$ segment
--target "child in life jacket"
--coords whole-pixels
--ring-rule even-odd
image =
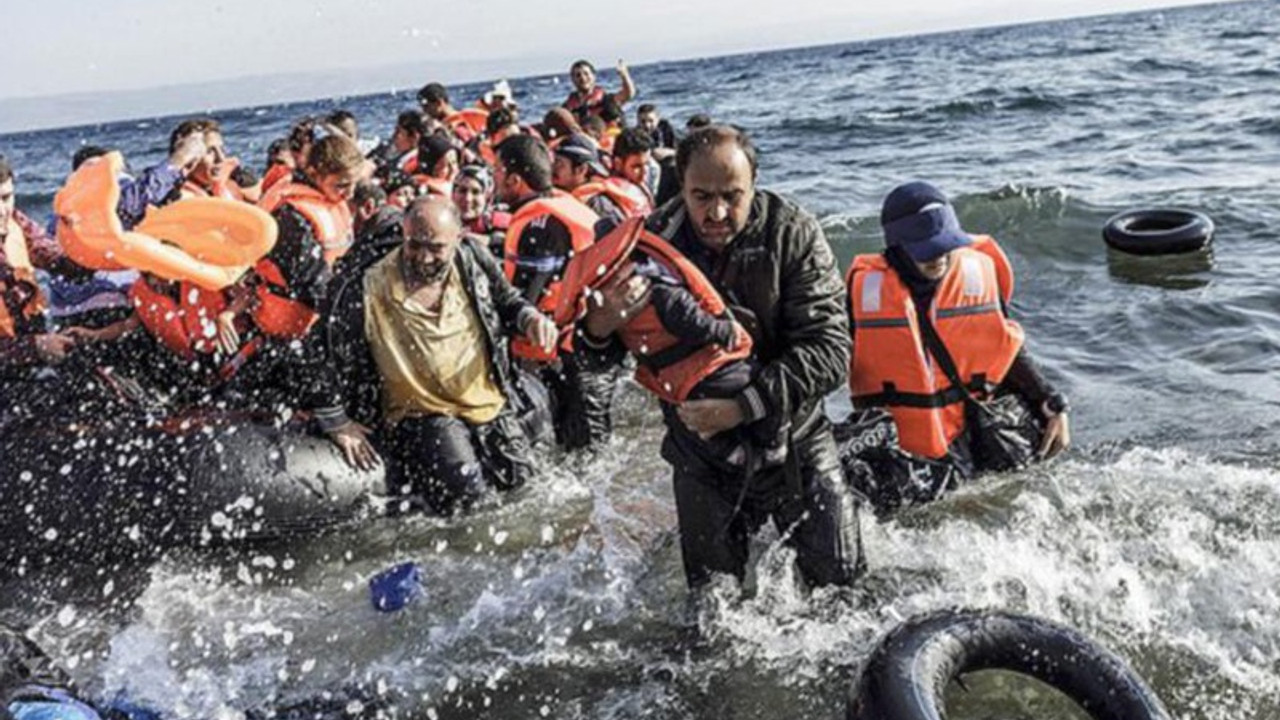
[[[636,381],[660,397],[667,413],[686,400],[736,398],[751,382],[758,365],[751,359],[752,338],[734,319],[717,291],[697,268],[666,241],[644,229],[642,219],[629,220],[570,260],[564,274],[564,292],[555,319],[562,328],[585,315],[587,296],[631,262],[635,273],[651,281],[651,301],[616,331],[620,339],[637,360]],[[704,439],[708,456],[751,472],[779,465],[785,460],[789,427],[779,418],[767,417],[757,422]]]

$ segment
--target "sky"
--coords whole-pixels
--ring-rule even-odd
[[[0,18],[7,30],[0,52],[0,99],[149,88],[241,77],[419,63],[440,64],[446,82],[488,78],[465,76],[500,70],[513,76],[545,71],[547,62],[564,64],[581,55],[612,66],[615,56],[636,63],[781,47],[808,45],[1196,3],[1202,0],[710,0],[631,0],[607,4],[544,0],[6,0]]]

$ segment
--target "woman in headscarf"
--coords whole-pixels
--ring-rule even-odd
[[[495,211],[493,204],[494,179],[491,172],[486,165],[473,164],[464,166],[459,170],[453,184],[452,199],[459,209],[466,231],[486,238],[488,246],[497,258],[501,259],[506,230],[510,222],[510,214],[504,211]]]

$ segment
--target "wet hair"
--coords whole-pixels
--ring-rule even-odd
[[[616,139],[613,148],[613,156],[616,161],[628,156],[644,153],[653,149],[653,142],[649,134],[640,128],[627,128],[620,133]]]
[[[354,115],[350,112],[344,109],[339,109],[332,112],[325,117],[325,123],[339,130],[354,140],[358,135],[358,123]]]
[[[73,172],[81,167],[84,163],[93,158],[106,155],[109,151],[107,148],[94,145],[85,145],[77,150],[73,155],[72,160],[72,168]]]
[[[505,107],[501,107],[490,112],[486,120],[485,130],[488,134],[493,135],[511,125],[516,124],[516,116],[511,110]]]
[[[552,165],[550,151],[542,141],[529,135],[520,134],[507,138],[497,148],[498,159],[506,172],[520,176],[535,192],[544,192],[552,189]]]
[[[722,146],[731,144],[739,148],[746,156],[754,179],[757,174],[758,163],[757,152],[749,137],[739,128],[728,125],[711,125],[694,131],[681,140],[677,148],[676,160],[678,177],[683,179],[690,164],[695,157],[709,152]]]
[[[307,157],[307,166],[315,177],[319,177],[346,172],[359,167],[364,161],[363,155],[354,141],[344,135],[330,135],[316,141],[312,146]]]
[[[377,205],[380,206],[386,203],[388,196],[387,192],[372,181],[364,180],[356,184],[353,194],[353,204],[359,206],[371,200]]]
[[[689,117],[686,123],[686,129],[691,130],[707,127],[713,124],[710,116],[704,113],[698,113]]]
[[[396,127],[410,133],[421,135],[429,134],[423,112],[419,110],[410,109],[402,112],[398,115],[397,120]]]
[[[637,109],[637,116],[652,112],[655,113],[658,111],[656,105],[650,103],[646,103],[640,105]]]
[[[8,182],[14,179],[14,173],[11,165],[6,156],[0,155],[0,183]]]
[[[420,104],[428,104],[440,101],[447,103],[449,102],[449,95],[447,89],[441,84],[437,82],[432,82],[422,87],[417,93],[417,97]]]
[[[422,136],[417,147],[419,172],[430,175],[434,173],[435,167],[448,153],[453,152],[459,159],[461,154],[449,139],[440,135],[432,134]]]
[[[169,136],[169,153],[174,152],[181,141],[187,137],[197,133],[204,135],[211,133],[221,133],[221,128],[218,122],[210,118],[197,118],[183,121],[176,126]]]
[[[308,146],[313,144],[316,140],[315,122],[314,118],[307,117],[298,121],[291,127],[288,139],[288,146],[291,151],[296,152],[300,152]]]
[[[601,102],[600,109],[600,116],[606,123],[621,123],[625,122],[625,116],[621,106],[613,95],[609,94],[605,94]]]
[[[570,70],[571,73],[580,68],[584,67],[592,72],[592,74],[596,74],[596,68],[590,61],[583,59],[579,59],[572,64]]]

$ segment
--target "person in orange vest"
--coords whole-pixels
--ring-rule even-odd
[[[16,192],[14,171],[7,160],[0,155],[0,378],[11,380],[14,372],[34,366],[57,364],[65,360],[77,343],[73,334],[47,331],[44,313],[45,303],[43,293],[36,280],[35,271],[41,248],[32,244],[20,221],[23,217],[15,206]]]
[[[610,228],[628,218],[646,214],[651,208],[642,192],[620,180],[611,181],[609,171],[603,161],[598,145],[587,135],[573,135],[563,141],[555,150],[553,164],[553,182],[557,188],[572,195],[584,203],[605,220]]]
[[[524,134],[508,138],[499,148],[495,178],[498,197],[511,207],[512,219],[504,241],[504,274],[521,293],[547,315],[553,315],[559,302],[562,273],[570,256],[589,247],[602,228],[600,218],[583,203],[553,187],[551,158],[544,142]],[[611,413],[612,399],[624,352],[592,365],[580,363],[578,353],[555,350],[548,352],[521,341],[513,341],[512,352],[519,358],[540,368],[541,376],[555,399],[555,424],[557,441],[568,450],[597,446],[608,439],[612,431]]]
[[[246,200],[245,191],[235,178],[239,176],[239,161],[227,155],[221,128],[218,122],[207,117],[182,121],[170,134],[169,153],[174,154],[183,140],[189,136],[197,133],[202,135],[206,151],[205,156],[191,168],[179,190],[181,198],[204,197],[215,197],[242,201]],[[250,185],[254,186],[258,183],[255,177]],[[256,187],[254,193],[261,191]]]
[[[648,216],[655,206],[652,192],[656,187],[658,169],[652,155],[652,142],[647,133],[637,128],[628,128],[619,135],[613,149],[611,169],[611,177],[615,183],[624,183],[628,193],[635,197],[644,196],[646,201],[640,214]]]
[[[487,112],[479,108],[467,108],[460,110],[454,107],[450,102],[448,91],[442,84],[433,82],[422,87],[418,94],[418,100],[424,113],[441,123],[463,143],[468,143],[483,131]]]
[[[576,116],[580,122],[584,122],[587,117],[600,115],[606,96],[610,94],[597,84],[597,76],[595,66],[584,58],[573,63],[570,69],[570,77],[574,89],[561,105]],[[636,96],[636,87],[625,62],[618,60],[617,71],[623,87],[617,92],[610,95],[619,108]]]
[[[522,129],[518,123],[516,113],[508,108],[502,107],[491,112],[486,121],[484,134],[476,137],[467,147],[472,155],[491,167],[496,163],[496,147],[509,137],[523,133]]]
[[[649,304],[631,316],[615,332],[637,361],[636,380],[672,409],[687,400],[735,398],[750,385],[759,365],[751,359],[752,338],[733,317],[720,294],[695,265],[659,236],[644,229],[642,217],[624,223],[570,260],[565,273],[565,286],[555,320],[560,325],[568,325],[584,317],[591,295],[609,282],[617,272],[648,279],[651,287]],[[721,458],[750,474],[781,465],[786,455],[786,436],[789,430],[782,415],[771,415],[731,432],[700,439],[704,456]]]
[[[430,134],[427,121],[422,112],[417,110],[406,110],[398,115],[396,124],[389,142],[382,153],[375,151],[375,162],[379,162],[379,172],[385,172],[385,167],[390,166],[411,175],[419,173],[418,158],[418,147],[423,138]]]
[[[894,416],[900,449],[914,456],[951,463],[966,477],[985,468],[969,418],[979,404],[1012,392],[1027,401],[1044,422],[1043,437],[1037,451],[1040,458],[1055,456],[1071,443],[1066,399],[1045,381],[1024,348],[1022,328],[1007,316],[1013,288],[1013,273],[1007,258],[992,238],[963,231],[946,196],[933,185],[916,181],[896,187],[884,200],[880,218],[886,245],[883,253],[857,256],[847,276],[853,350],[848,382],[855,408],[884,407]]]

